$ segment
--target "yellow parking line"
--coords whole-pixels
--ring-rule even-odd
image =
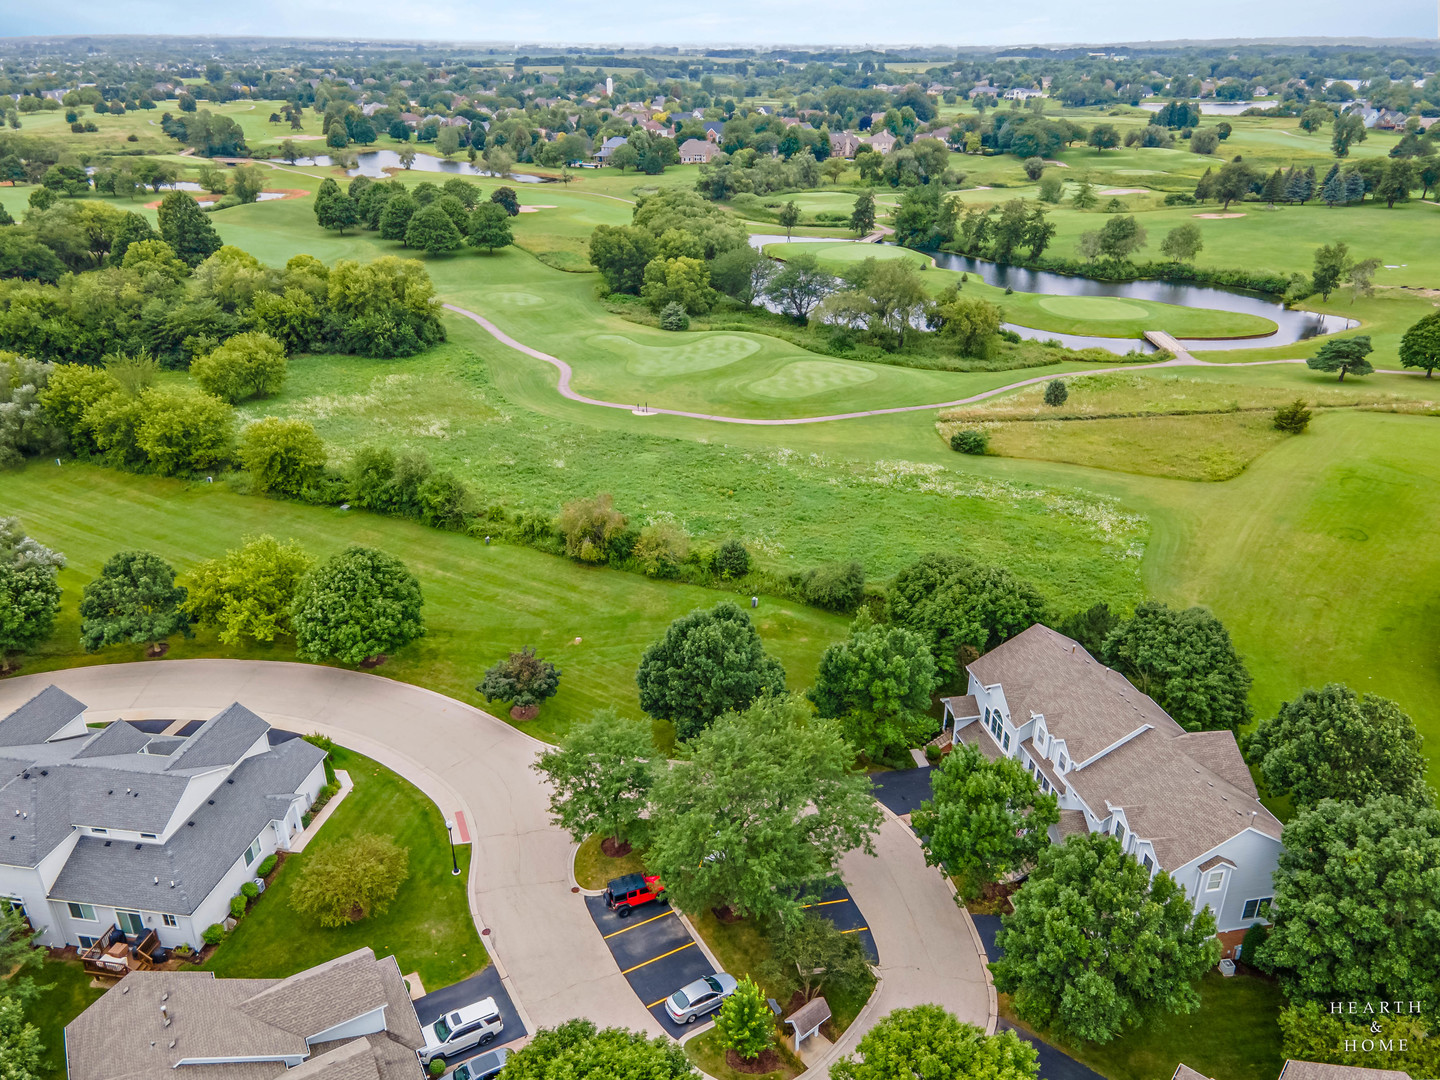
[[[856,928],[849,930],[841,931],[842,934],[847,934],[865,931],[869,930],[868,926],[861,926],[863,927]]]
[[[843,898],[835,900],[820,902],[810,905],[802,905],[802,909],[807,909],[811,907],[832,905],[841,903],[852,902],[850,898]]]
[[[640,926],[646,925],[651,922],[664,918],[668,915],[673,914],[673,909],[672,909],[661,914],[634,924],[628,925],[620,930],[604,935],[604,939],[606,940]]]
[[[694,946],[695,942],[691,940],[684,945],[636,965],[630,968],[622,970],[621,975],[628,974],[643,967],[674,954]]]
[[[668,994],[667,997],[663,997],[660,999],[645,1006],[647,1010],[651,1009],[663,1003],[667,1000]]]

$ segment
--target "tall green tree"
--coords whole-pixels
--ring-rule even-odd
[[[1306,689],[1296,699],[1282,703],[1276,717],[1262,721],[1244,743],[1247,760],[1257,765],[1272,795],[1290,794],[1297,809],[1313,806],[1326,799],[1357,803],[1386,794],[1396,794],[1412,802],[1429,803],[1432,797],[1425,781],[1427,761],[1422,748],[1423,740],[1410,717],[1393,701],[1371,694],[1358,694],[1345,685],[1331,683],[1318,690]]]
[[[1198,226],[1190,222],[1174,227],[1161,242],[1161,252],[1167,257],[1177,262],[1188,262],[1193,260],[1203,248],[1203,237]]]
[[[1221,167],[1214,180],[1214,197],[1223,203],[1223,207],[1226,211],[1232,202],[1242,200],[1251,190],[1256,181],[1255,171],[1241,158],[1237,157]]]
[[[268,642],[291,631],[291,606],[301,580],[314,563],[296,541],[281,543],[269,535],[246,537],[241,546],[197,565],[187,576],[186,609],[198,625],[216,627],[220,641],[231,646],[247,641]]]
[[[79,608],[81,619],[81,643],[87,652],[94,652],[105,646],[124,643],[154,645],[178,632],[190,637],[190,616],[184,605],[188,595],[186,588],[175,584],[175,570],[153,551],[119,551],[105,562],[98,577],[85,585]]]
[[[410,220],[419,207],[408,193],[402,192],[389,198],[385,203],[379,215],[379,231],[382,239],[393,240],[404,242]]]
[[[849,228],[858,236],[865,235],[873,231],[875,226],[875,200],[873,191],[866,190],[856,198],[849,221]]]
[[[643,823],[656,772],[664,766],[645,725],[619,716],[611,709],[572,726],[557,747],[539,753],[534,768],[549,781],[551,822],[567,831],[577,843],[596,833],[623,844],[636,835]]]
[[[325,178],[316,194],[314,208],[317,223],[323,228],[345,234],[346,230],[355,227],[360,221],[359,203],[342,190],[333,178]],[[343,124],[332,125],[332,133],[338,125],[343,138],[344,128]]]
[[[1013,898],[1014,913],[1003,917],[997,944],[1004,956],[990,964],[997,990],[1011,995],[1016,1014],[1025,1022],[1065,1037],[1105,1044],[1155,1015],[1193,1013],[1201,1004],[1194,984],[1220,960],[1215,921],[1208,905],[1196,913],[1183,889],[1163,870],[1154,875],[1107,833],[1068,836],[1066,843],[1045,848],[1034,871]]]
[[[1138,605],[1133,616],[1109,634],[1101,651],[1105,662],[1119,668],[1140,690],[1150,696],[1187,731],[1216,730],[1237,730],[1251,719],[1248,696],[1251,678],[1223,624],[1210,611],[1199,607],[1177,610],[1157,601],[1145,601]]]
[[[509,216],[503,207],[493,202],[487,202],[476,207],[470,215],[467,242],[476,247],[482,247],[491,252],[514,243]]]
[[[690,1063],[683,1049],[666,1035],[647,1039],[643,1033],[617,1028],[598,1029],[591,1020],[572,1019],[554,1028],[541,1028],[523,1048],[511,1054],[505,1065],[507,1080],[613,1080],[619,1076],[647,1080],[699,1080],[700,1075]]]
[[[535,709],[558,691],[561,672],[554,664],[537,656],[533,646],[526,646],[493,665],[487,670],[481,683],[476,689],[485,696],[488,703],[494,700],[508,701],[518,709]]]
[[[1359,804],[1325,800],[1295,816],[1285,827],[1282,850],[1274,881],[1273,926],[1258,956],[1274,972],[1291,1000],[1431,1000],[1440,981],[1440,875],[1440,811],[1390,794]]]
[[[939,680],[934,659],[922,634],[901,626],[877,626],[864,611],[852,625],[848,640],[829,646],[822,655],[815,685],[808,694],[821,716],[839,719],[849,741],[874,761],[882,761],[904,750],[935,730],[933,721],[926,715]]]
[[[810,909],[799,919],[779,925],[770,936],[770,955],[761,967],[761,974],[767,985],[780,991],[784,1001],[798,991],[807,1002],[820,991],[848,993],[874,981],[865,948],[857,936],[840,930],[836,923]]]
[[[43,1068],[42,1053],[44,1049],[39,1028],[26,1020],[23,1002],[17,997],[3,994],[0,998],[0,1058],[6,1080],[37,1080],[48,1071]]]
[[[1345,113],[1334,118],[1332,129],[1332,152],[1336,158],[1344,158],[1348,156],[1352,146],[1365,140],[1368,134],[1361,116],[1356,113]]]
[[[779,661],[766,653],[749,615],[732,601],[723,601],[710,610],[698,610],[673,621],[661,639],[650,646],[643,655],[636,675],[641,709],[653,717],[672,721],[681,740],[693,737],[726,711],[744,709],[764,693],[781,693],[785,687],[785,672]]]
[[[652,796],[648,864],[665,883],[675,905],[693,913],[724,906],[744,916],[798,918],[802,904],[838,879],[838,862],[846,852],[857,849],[872,852],[881,817],[867,777],[853,768],[854,753],[835,722],[814,717],[803,700],[793,696],[766,696],[742,712],[725,715],[686,744],[684,758],[672,765],[657,783]]]
[[[716,1017],[715,1025],[721,1047],[735,1052],[743,1061],[754,1061],[774,1044],[775,1036],[775,1018],[760,987],[746,976],[740,980],[735,990],[724,1002]]]
[[[334,659],[354,665],[402,647],[425,633],[421,585],[400,559],[378,550],[355,546],[340,553],[306,575],[299,586],[291,612],[300,656],[309,659]]]
[[[1324,342],[1313,356],[1306,360],[1307,367],[1313,370],[1339,373],[1338,381],[1343,382],[1346,375],[1364,376],[1373,373],[1374,369],[1367,358],[1373,348],[1370,335],[1358,335],[1350,338],[1333,338]]]
[[[778,224],[785,229],[787,240],[791,237],[794,227],[800,223],[801,212],[794,200],[790,200],[781,209],[777,217]]]
[[[306,859],[298,874],[290,899],[291,906],[302,915],[312,918],[323,928],[343,927],[368,916],[385,913],[409,874],[409,852],[391,837],[364,833],[347,837],[344,844],[328,847]]]
[[[416,211],[410,219],[406,229],[405,246],[419,249],[430,255],[444,254],[458,249],[463,243],[463,237],[451,218],[437,201]]]
[[[8,658],[11,654],[33,648],[49,635],[59,608],[62,591],[58,583],[58,573],[66,564],[65,557],[25,535],[18,518],[0,516],[0,672],[8,671]],[[6,958],[0,947],[0,963]]]
[[[158,225],[161,238],[171,247],[175,254],[191,268],[196,267],[223,245],[210,220],[191,196],[184,191],[172,191],[163,198],[157,212]]]
[[[983,885],[999,881],[1006,874],[1032,866],[1049,845],[1047,828],[1059,822],[1057,796],[1041,794],[1037,783],[1017,759],[1004,756],[992,761],[973,745],[960,743],[931,774],[932,795],[912,816],[912,825],[923,840],[928,865],[941,866],[943,873],[959,876],[966,899],[977,897]]]
[[[1327,301],[1330,294],[1341,282],[1348,272],[1351,262],[1348,246],[1345,242],[1339,241],[1333,244],[1322,245],[1317,249],[1314,256],[1313,281],[1315,290],[1322,294],[1322,299]]]
[[[1427,378],[1432,378],[1435,367],[1440,367],[1440,312],[1434,312],[1422,318],[1405,331],[1400,342],[1399,357],[1403,367],[1424,369]]]
[[[832,1080],[1035,1080],[1039,1070],[1038,1053],[1031,1044],[1020,1039],[1013,1030],[1004,1030],[987,1037],[980,1028],[963,1022],[937,1004],[926,1004],[894,1010],[878,1021],[860,1040],[853,1053],[836,1061],[829,1072]]]

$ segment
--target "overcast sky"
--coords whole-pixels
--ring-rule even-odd
[[[756,44],[1005,44],[1133,41],[1212,37],[1436,37],[1438,0],[1391,0],[1358,6],[1351,0],[1214,0],[1205,4],[1156,3],[1151,0],[999,0],[912,0],[895,8],[869,0],[728,0],[697,3],[623,4],[608,0],[404,0],[247,0],[237,3],[176,3],[171,0],[73,0],[63,5],[7,0],[0,4],[0,35],[169,33],[340,37],[569,43]]]

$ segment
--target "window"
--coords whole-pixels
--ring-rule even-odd
[[[1209,873],[1207,878],[1205,888],[1206,891],[1216,891],[1222,887],[1224,876],[1224,870],[1216,870]]]
[[[138,912],[121,911],[117,910],[116,914],[118,926],[128,937],[136,937],[141,936],[145,933],[145,929],[142,917]]]
[[[68,904],[69,913],[73,918],[86,921],[97,921],[96,913],[93,905],[70,902]]]
[[[1009,750],[1011,741],[1009,732],[1004,732],[1002,740],[1002,748],[1007,751]]]
[[[1068,762],[1065,754],[1062,752],[1059,757],[1058,762],[1059,771],[1063,772],[1066,770]]]
[[[108,835],[108,830],[102,828],[92,827],[90,831],[95,835]]]
[[[172,914],[163,914],[162,917],[163,925],[170,927],[174,927],[178,926],[178,920],[176,916]]]
[[[1046,777],[1042,776],[1041,779],[1041,784],[1042,792],[1047,794],[1051,792],[1051,787],[1050,783]]]
[[[78,941],[81,948],[86,949],[90,948],[96,944],[97,939],[91,936],[83,935],[78,935]]]
[[[154,840],[158,839],[157,834],[151,833],[143,833],[142,831],[141,835],[142,839]]]
[[[1027,771],[1033,775],[1036,770],[1035,762],[1027,756],[1025,762]]]
[[[1118,820],[1115,823],[1114,835],[1121,844],[1123,849],[1126,836],[1126,830],[1122,822]]]
[[[247,849],[245,853],[245,862],[247,867],[252,866],[259,856],[261,849],[261,845],[258,837]]]
[[[1142,864],[1147,871],[1152,871],[1154,864],[1152,859],[1147,853],[1142,860]]]
[[[1246,900],[1242,914],[1242,919],[1251,919],[1255,918],[1268,920],[1273,897]]]

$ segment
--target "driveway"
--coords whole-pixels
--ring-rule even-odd
[[[303,733],[319,731],[391,768],[421,788],[449,818],[461,812],[473,843],[469,888],[471,908],[521,1022],[530,1032],[583,1014],[601,1026],[622,1026],[655,1035],[663,1030],[632,989],[588,912],[584,897],[571,892],[572,841],[549,822],[547,790],[530,766],[543,744],[478,709],[421,688],[364,673],[307,664],[229,660],[175,660],[70,669],[0,680],[0,716],[53,683],[87,704],[90,720],[201,720],[238,700],[280,728]],[[934,1001],[969,1022],[993,1031],[994,1006],[973,925],[937,871],[926,866],[913,832],[888,812],[876,841],[877,856],[850,853],[841,870],[880,957],[881,988],[829,1057],[848,1052],[875,1020],[897,1007]]]
[[[491,965],[476,975],[416,999],[412,1003],[422,1027],[429,1025],[446,1012],[477,1002],[487,997],[493,997],[504,1027],[494,1045],[505,1045],[524,1039],[528,1033],[495,966]],[[481,1052],[482,1048],[469,1048],[455,1055],[452,1064]]]

